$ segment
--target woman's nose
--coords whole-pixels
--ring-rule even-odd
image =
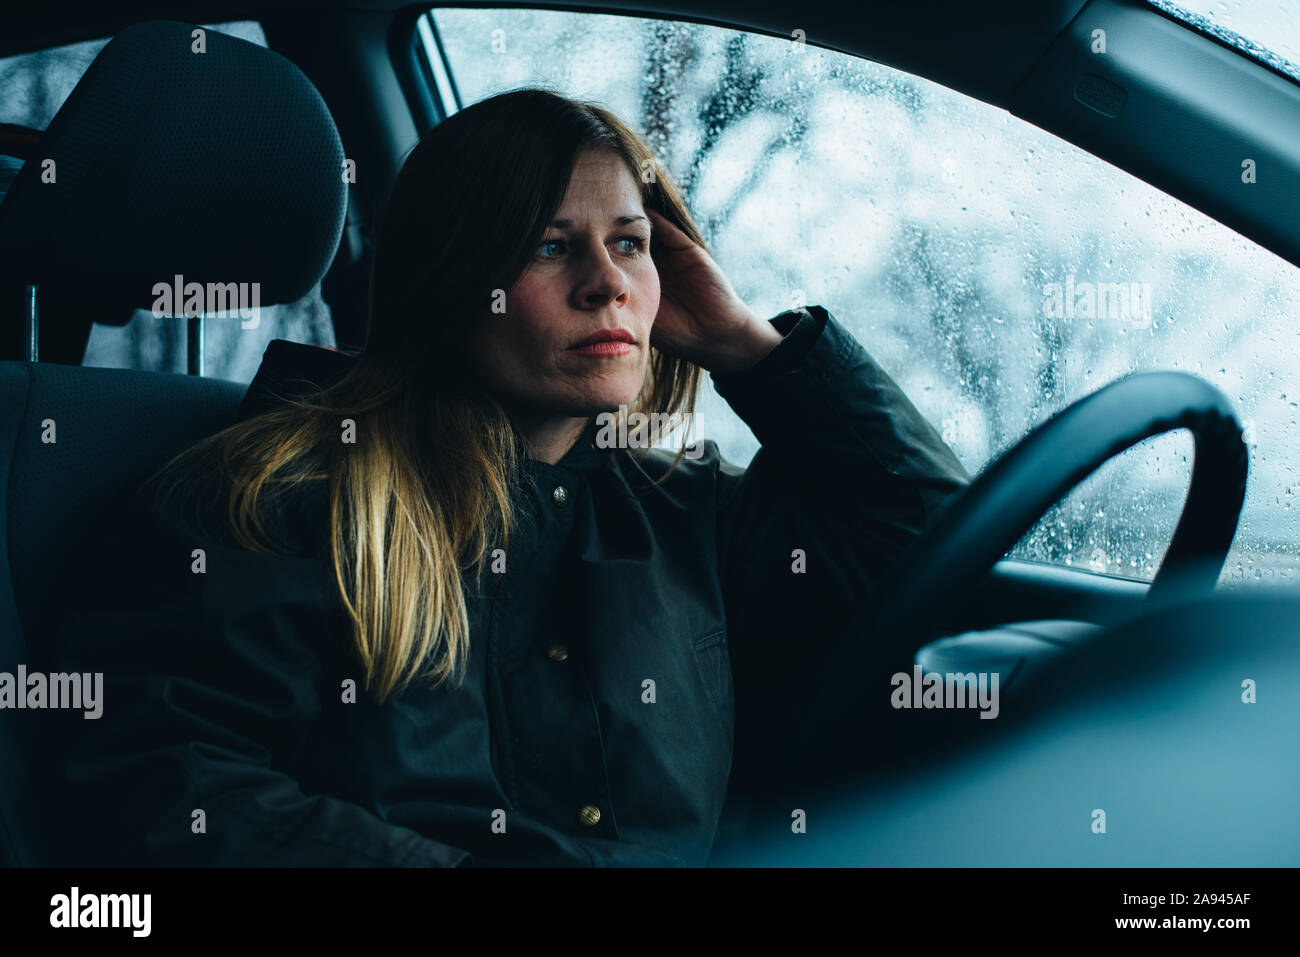
[[[587,270],[579,291],[581,301],[588,305],[599,305],[608,301],[622,298],[627,292],[627,279],[625,273],[612,258],[608,250],[602,249],[590,256]]]

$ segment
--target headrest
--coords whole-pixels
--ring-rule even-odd
[[[304,395],[315,386],[327,386],[339,380],[355,362],[355,357],[332,349],[298,343],[281,339],[274,339],[267,345],[262,362],[239,407],[237,418],[240,422],[277,407],[282,397]]]
[[[21,282],[88,285],[116,306],[154,307],[154,285],[182,276],[185,283],[257,283],[260,305],[292,302],[309,292],[327,271],[340,241],[346,202],[342,143],[323,99],[299,69],[280,55],[229,35],[178,22],[150,21],[124,29],[103,48],[40,138],[0,207],[0,268]]]

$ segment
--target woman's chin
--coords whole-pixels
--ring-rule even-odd
[[[630,407],[635,402],[639,391],[639,381],[634,385],[624,385],[613,387],[588,388],[580,391],[580,397],[573,407],[577,415],[588,415],[603,411],[615,411],[621,406]]]

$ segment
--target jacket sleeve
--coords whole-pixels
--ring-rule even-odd
[[[72,863],[190,866],[453,866],[473,863],[467,853],[387,822],[359,805],[321,794],[307,794],[287,769],[322,707],[323,689],[320,647],[331,635],[327,598],[316,558],[251,552],[191,533],[162,517],[137,493],[119,518],[111,520],[112,564],[100,586],[65,617],[55,648],[61,671],[103,674],[101,717],[68,723],[75,738],[63,738],[65,816],[74,829],[68,844]],[[206,570],[196,574],[197,549],[202,549]]]
[[[866,599],[905,548],[972,477],[934,429],[860,343],[821,306],[787,311],[771,320],[785,338],[756,365],[739,373],[713,377],[716,389],[753,431],[762,446],[747,469],[719,462],[717,507],[719,555],[730,650],[736,682],[737,728],[745,721],[744,706],[768,708],[799,661],[809,661],[854,606]]]

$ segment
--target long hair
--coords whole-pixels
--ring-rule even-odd
[[[474,380],[467,357],[471,333],[498,291],[509,290],[523,272],[562,200],[581,151],[605,148],[623,159],[641,187],[642,201],[705,247],[673,181],[636,133],[603,107],[532,87],[498,94],[455,114],[428,132],[408,156],[390,192],[376,238],[366,345],[343,377],[210,436],[166,463],[149,481],[171,479],[169,492],[197,481],[218,490],[222,516],[240,547],[274,552],[263,515],[305,482],[328,482],[331,566],[370,691],[381,703],[416,679],[462,682],[469,651],[469,624],[462,574],[481,575],[494,547],[504,547],[519,520],[517,496],[526,446],[502,406]],[[646,378],[631,410],[677,420],[694,409],[700,367],[651,348]]]

